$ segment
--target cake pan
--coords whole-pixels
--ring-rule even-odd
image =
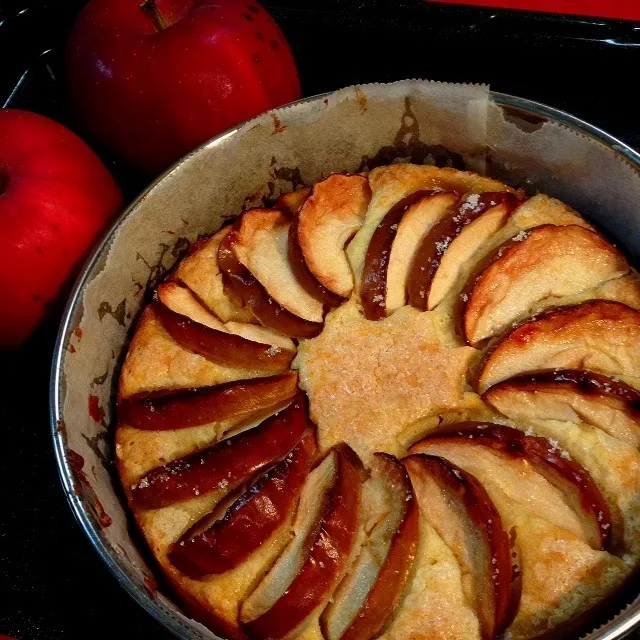
[[[184,615],[169,597],[156,588],[151,571],[144,561],[145,556],[132,557],[131,548],[136,547],[129,537],[123,546],[112,539],[118,537],[110,531],[111,516],[105,512],[103,495],[93,489],[82,459],[69,447],[70,431],[75,428],[65,417],[65,401],[68,387],[65,377],[65,362],[78,346],[81,335],[78,328],[84,312],[84,295],[88,285],[104,268],[111,248],[126,222],[135,216],[148,197],[157,196],[157,188],[167,181],[179,179],[175,172],[195,157],[227,143],[242,129],[240,125],[213,139],[184,158],[151,185],[118,219],[92,254],[75,286],[64,313],[53,357],[50,387],[51,428],[56,459],[63,488],[75,517],[97,552],[123,588],[153,617],[177,637],[219,639],[216,635]],[[522,126],[534,129],[543,121],[562,125],[562,129],[579,134],[601,148],[635,174],[640,177],[640,154],[622,142],[596,127],[560,110],[529,100],[491,91],[491,100],[513,117],[521,119]],[[621,600],[617,615],[585,636],[591,640],[619,640],[640,629],[640,597],[629,604]],[[96,451],[96,464],[103,464],[111,483],[100,490],[114,503],[123,500],[114,471],[109,438],[104,439],[103,448],[86,433],[74,434],[74,438],[80,436]],[[604,225],[613,238],[623,243],[630,225],[640,227],[640,210],[629,214],[631,218],[623,220],[614,216],[604,219]],[[287,109],[311,109],[327,100],[327,94],[313,97],[289,105]],[[493,168],[498,172],[509,169],[509,160]],[[119,309],[105,308],[104,312],[116,317]],[[98,412],[96,419],[103,419],[102,409],[98,406],[92,409]],[[129,536],[122,526],[119,536]],[[111,355],[115,361],[119,354]]]

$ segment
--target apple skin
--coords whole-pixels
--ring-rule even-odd
[[[257,426],[187,456],[151,470],[131,489],[131,500],[136,507],[147,509],[160,508],[201,495],[221,487],[232,486],[245,481],[260,469],[286,455],[300,439],[309,425],[307,400],[300,392],[288,407],[269,417]]]
[[[165,390],[145,392],[119,400],[117,405],[119,422],[138,429],[149,430],[173,430],[193,427],[221,421],[237,416],[251,414],[262,409],[276,406],[294,396],[297,388],[297,375],[292,372],[286,374],[231,382],[207,387],[181,389],[169,391]]]
[[[322,331],[323,324],[305,320],[291,313],[279,305],[266,291],[253,275],[237,258],[233,248],[238,242],[237,233],[234,228],[220,243],[218,251],[218,264],[222,275],[225,292],[231,298],[239,299],[243,306],[247,307],[262,325],[292,338],[314,338]]]
[[[361,286],[361,301],[365,317],[370,320],[379,320],[387,316],[386,304],[387,276],[393,243],[397,233],[399,224],[406,212],[414,205],[424,198],[428,198],[443,191],[437,190],[420,190],[407,196],[394,205],[377,226],[371,238],[365,257]]]
[[[223,517],[215,522],[204,531],[191,535],[189,531],[174,546],[169,555],[170,563],[191,578],[201,578],[208,575],[219,574],[236,567],[260,546],[292,512],[315,458],[317,450],[314,429],[307,428],[299,442],[291,452],[257,479],[229,508]]]
[[[28,338],[96,239],[122,205],[122,195],[116,183],[94,152],[78,137],[60,124],[34,113],[9,109],[0,109],[0,218],[3,230],[3,247],[0,253],[0,349],[17,348]]]
[[[184,348],[194,352],[212,361],[223,365],[252,368],[267,371],[277,372],[286,370],[295,356],[295,352],[270,345],[256,342],[235,334],[227,333],[208,327],[170,309],[157,300],[152,303],[154,311],[159,318],[163,326],[173,339]]]
[[[311,548],[310,554],[288,589],[270,609],[254,620],[244,625],[244,631],[251,640],[259,640],[267,638],[284,638],[303,622],[329,596],[343,570],[354,543],[358,527],[363,471],[362,463],[354,452],[345,443],[335,447],[338,454],[338,476],[330,494],[328,511],[321,523],[320,530]]]
[[[520,598],[521,583],[512,565],[509,538],[502,524],[501,516],[481,483],[473,476],[442,457],[415,452],[411,449],[412,454],[404,458],[403,462],[415,482],[421,475],[430,476],[447,496],[447,504],[465,512],[470,527],[478,533],[486,555],[475,554],[472,561],[475,572],[474,581],[477,587],[477,611],[480,621],[484,640],[492,640],[510,624],[517,611]],[[457,532],[450,532],[454,540]],[[489,557],[492,562],[484,564]]]
[[[438,222],[425,237],[415,257],[407,288],[409,304],[417,309],[426,310],[432,283],[445,253],[451,244],[460,234],[464,228],[473,222],[484,213],[495,206],[504,205],[513,211],[520,202],[515,194],[508,192],[486,192],[478,195],[478,203],[470,207],[466,201],[462,202],[458,208]]]
[[[428,446],[430,442],[457,442],[470,446],[485,446],[511,458],[527,460],[542,475],[565,494],[578,514],[582,516],[589,531],[592,546],[601,550],[609,550],[612,540],[612,521],[609,505],[588,472],[572,459],[564,457],[563,452],[545,438],[526,434],[514,428],[494,423],[469,421],[447,425],[444,429],[433,433],[411,447],[410,452],[421,451],[429,452]]]
[[[286,40],[269,14],[256,1],[220,0],[156,0],[155,4],[164,28],[159,27],[141,0],[92,0],[79,15],[68,42],[66,65],[71,102],[80,120],[101,142],[116,151],[136,168],[149,173],[157,173],[206,140],[240,122],[301,97],[295,63]]]

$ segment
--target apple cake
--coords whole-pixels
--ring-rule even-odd
[[[273,207],[245,210],[234,222],[198,242],[160,285],[141,314],[124,362],[118,388],[117,464],[131,510],[164,575],[187,611],[224,638],[325,640],[471,640],[566,637],[585,629],[627,587],[640,559],[640,280],[621,252],[576,211],[543,193],[531,197],[494,179],[446,168],[397,163],[362,174],[333,174],[316,184],[281,196]]]

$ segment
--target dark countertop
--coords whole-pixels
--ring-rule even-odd
[[[299,64],[305,96],[359,82],[382,81],[411,77],[489,83],[494,89],[546,102],[587,120],[640,148],[640,126],[637,120],[637,104],[627,74],[640,63],[640,24],[522,15],[516,19],[509,13],[476,9],[428,7],[418,0],[398,2],[315,0],[304,3],[293,1],[263,2],[277,18],[290,41]],[[59,314],[54,314],[27,346],[13,354],[0,354],[0,369],[5,374],[0,420],[3,429],[0,504],[3,521],[0,525],[0,631],[23,640],[52,640],[60,638],[134,638],[156,639],[171,638],[117,585],[76,525],[59,483],[51,443],[48,407],[49,369]],[[68,120],[60,84],[60,43],[80,1],[76,0],[35,0],[27,11],[15,16],[25,3],[10,1],[0,9],[0,98],[7,95],[27,66],[32,70],[10,103]],[[144,185],[137,177],[126,176],[116,164],[114,168],[130,198]],[[3,61],[11,59],[17,64],[6,67]]]

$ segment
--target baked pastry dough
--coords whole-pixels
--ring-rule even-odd
[[[621,253],[575,211],[545,194],[528,197],[500,182],[471,173],[428,166],[393,165],[357,175],[335,174],[311,187],[281,197],[273,209],[252,209],[195,246],[157,290],[154,301],[143,311],[126,355],[118,385],[117,465],[135,519],[174,591],[189,613],[225,638],[311,640],[485,640],[496,637],[524,640],[550,633],[567,638],[577,625],[594,625],[599,607],[626,584],[640,560],[640,280]]]

